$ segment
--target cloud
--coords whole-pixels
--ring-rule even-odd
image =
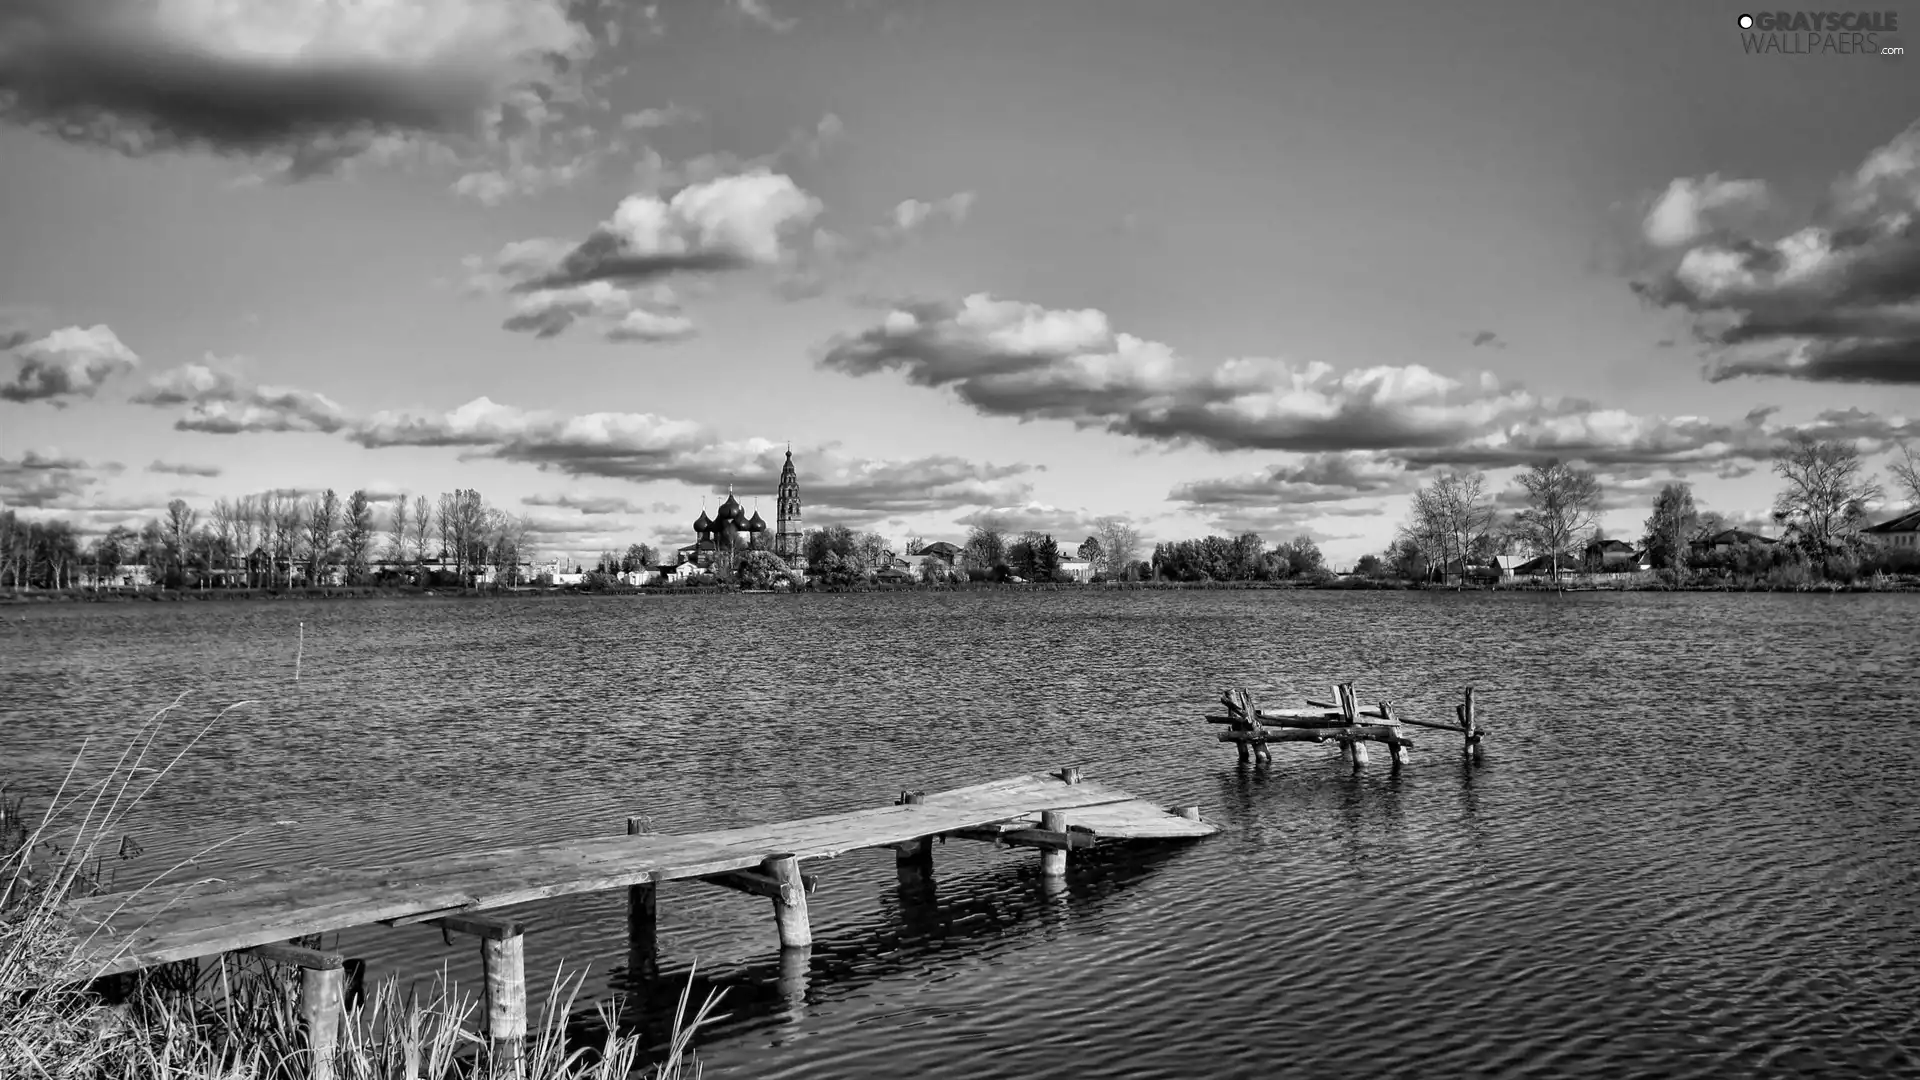
[[[1419,483],[1419,474],[1393,455],[1371,452],[1330,452],[1306,456],[1293,463],[1275,464],[1259,472],[1228,478],[1191,481],[1177,485],[1168,493],[1168,499],[1195,508],[1235,507],[1244,509],[1288,505],[1331,503],[1360,498],[1410,493]]]
[[[726,0],[726,10],[738,18],[758,25],[778,33],[783,33],[791,30],[797,25],[798,19],[779,16],[773,12],[767,0]]]
[[[293,387],[252,384],[237,374],[205,364],[187,364],[156,375],[143,390],[132,397],[133,402],[160,407],[188,405],[187,413],[175,421],[174,430],[226,435],[259,432],[304,432],[335,433],[346,427],[350,419],[346,409],[323,394]]]
[[[171,463],[159,460],[155,460],[146,467],[150,473],[213,478],[223,474],[223,470],[220,466],[210,465],[199,465],[188,463]]]
[[[24,509],[40,509],[72,506],[99,482],[101,473],[118,473],[123,467],[116,463],[95,464],[62,454],[58,449],[50,448],[43,451],[28,450],[18,459],[0,458],[0,505]]]
[[[662,107],[642,109],[625,115],[621,118],[621,128],[631,131],[647,131],[701,120],[704,116],[700,111],[673,103]]]
[[[988,525],[1014,535],[1030,531],[1053,535],[1070,553],[1081,539],[1093,532],[1095,515],[1085,510],[1067,509],[1036,501],[1030,501],[1025,504],[989,507],[957,517],[954,524],[967,529],[980,525]]]
[[[759,170],[689,185],[665,200],[645,192],[628,196],[616,208],[612,216],[546,273],[513,286],[520,292],[571,286],[593,281],[639,282],[681,271],[713,271],[778,261],[786,233],[818,216],[823,204],[783,174]]]
[[[1684,248],[1660,270],[1632,282],[1633,290],[1654,306],[1679,308],[1690,317],[1695,337],[1709,347],[1708,379],[1717,382],[1740,377],[1778,377],[1817,382],[1899,385],[1920,385],[1920,122],[1870,154],[1852,174],[1839,179],[1825,205],[1804,226],[1773,240],[1727,228]]]
[[[1648,243],[1665,248],[1688,244],[1723,226],[1751,218],[1752,214],[1766,205],[1769,195],[1765,182],[1757,180],[1722,180],[1717,173],[1700,178],[1675,178],[1652,206],[1642,223],[1642,232]]]
[[[634,165],[633,174],[642,191],[658,193],[724,177],[760,171],[783,171],[789,163],[815,161],[824,157],[827,151],[847,138],[845,125],[836,114],[828,113],[812,126],[792,129],[781,145],[771,151],[753,156],[746,156],[730,151],[716,151],[698,155],[673,165],[652,148],[644,148]]]
[[[1467,336],[1471,346],[1499,349],[1505,349],[1509,344],[1494,331],[1482,329]]]
[[[1459,380],[1418,365],[1373,367],[1343,372],[1319,361],[1299,364],[1267,359],[1236,359],[1209,366],[1192,363],[1166,345],[1113,330],[1105,313],[1095,309],[1060,310],[975,293],[958,304],[923,303],[898,306],[865,332],[833,338],[819,351],[818,366],[858,377],[898,369],[913,385],[953,388],[961,400],[982,414],[1027,420],[1054,419],[1159,443],[1197,444],[1220,450],[1267,449],[1310,451],[1448,446],[1501,423],[1551,410],[1549,404],[1488,374]]]
[[[566,0],[387,0],[383,3],[343,4],[304,0],[260,4],[225,0],[11,0],[0,15],[0,116],[65,139],[137,154],[186,149],[279,156],[285,176],[313,176],[372,148],[382,136],[397,132],[469,132],[516,86],[561,86],[594,50],[591,35],[570,17]]]
[[[552,507],[571,510],[585,516],[601,516],[619,514],[635,514],[649,511],[648,507],[626,497],[560,494],[527,496],[521,499],[522,505]]]
[[[624,289],[605,281],[593,281],[577,286],[538,290],[515,297],[512,314],[501,324],[505,330],[528,333],[543,339],[557,336],[582,319],[591,320],[608,341],[674,342],[687,339],[698,333],[694,322],[682,313],[676,295],[663,283],[644,288]]]
[[[822,228],[813,231],[806,246],[791,253],[778,285],[782,294],[789,299],[807,299],[824,293],[832,276],[882,252],[898,248],[941,227],[958,226],[967,220],[977,199],[974,191],[961,191],[935,201],[908,199],[898,203],[886,221],[850,235]]]
[[[18,363],[11,382],[0,384],[0,400],[19,402],[43,401],[63,409],[71,398],[91,398],[108,379],[138,367],[141,359],[105,324],[97,324],[88,328],[74,326],[56,330],[42,338],[15,343],[10,354]],[[9,338],[22,336],[13,332]]]

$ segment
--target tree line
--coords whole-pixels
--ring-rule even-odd
[[[181,498],[170,501],[162,517],[151,519],[138,529],[118,525],[90,541],[68,520],[25,521],[12,509],[0,510],[0,587],[68,588],[118,577],[122,567],[141,567],[149,583],[166,587],[291,587],[298,581],[316,585],[338,577],[343,584],[362,585],[398,574],[426,584],[435,572],[468,584],[486,566],[498,567],[508,584],[517,584],[530,557],[528,519],[490,507],[476,490],[444,492],[434,501],[425,495],[379,500],[365,490],[354,490],[343,501],[334,489],[303,498],[293,492],[273,491],[214,501],[204,514]],[[378,501],[392,501],[384,515],[376,509]]]
[[[1802,434],[1787,441],[1774,454],[1771,471],[1784,482],[1772,507],[1772,522],[1786,528],[1782,542],[1729,552],[1706,542],[1727,532],[1734,524],[1717,512],[1701,510],[1686,482],[1669,482],[1656,495],[1638,541],[1651,566],[1673,580],[1703,571],[1753,575],[1795,565],[1812,575],[1851,579],[1871,552],[1861,530],[1885,492],[1852,442],[1818,439]],[[1509,516],[1500,514],[1483,472],[1447,471],[1414,492],[1409,516],[1384,554],[1364,556],[1354,569],[1361,574],[1421,580],[1490,563],[1495,555],[1521,554],[1548,559],[1548,575],[1557,581],[1563,569],[1604,569],[1599,547],[1608,539],[1598,522],[1603,510],[1604,487],[1592,471],[1553,459],[1533,465],[1518,477],[1525,504]],[[1904,444],[1892,472],[1912,507],[1920,509],[1920,461]],[[1872,557],[1886,562],[1887,554],[1874,552]]]

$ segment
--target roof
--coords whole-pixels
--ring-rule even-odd
[[[1753,543],[1772,544],[1777,542],[1773,539],[1759,534],[1735,528],[1721,531],[1705,538],[1700,542],[1709,545]]]
[[[1603,539],[1587,545],[1589,549],[1597,549],[1604,552],[1620,551],[1629,553],[1634,550],[1632,546],[1626,542],[1618,539]]]
[[[1553,564],[1553,556],[1542,555],[1528,561],[1515,568],[1513,572],[1517,574],[1528,574],[1550,572]],[[1558,553],[1559,569],[1577,571],[1581,569],[1581,562],[1574,557],[1565,553]]]
[[[920,554],[929,554],[940,555],[944,557],[950,557],[959,555],[962,549],[955,545],[947,542],[937,542],[923,545],[920,550]]]
[[[1920,532],[1920,509],[1917,509],[1883,523],[1867,527],[1860,531],[1867,534],[1882,535],[1894,533]]]

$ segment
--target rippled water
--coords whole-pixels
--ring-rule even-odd
[[[1919,596],[1238,593],[1000,594],[60,606],[0,610],[0,772],[41,785],[58,776],[85,735],[114,747],[152,709],[193,690],[166,742],[245,697],[155,794],[135,827],[147,863],[253,829],[203,861],[216,865],[351,865],[457,848],[621,831],[626,814],[649,813],[664,832],[746,824],[889,803],[903,786],[932,790],[1071,763],[1144,797],[1199,804],[1224,830],[1206,841],[1091,852],[1062,887],[1037,877],[1037,855],[956,842],[936,850],[936,897],[902,897],[885,851],[820,863],[810,967],[781,972],[767,903],[692,882],[661,887],[659,940],[670,987],[697,958],[699,985],[727,986],[726,1019],[701,1041],[708,1077],[1670,1076],[1920,1076],[1920,857]],[[1276,746],[1272,770],[1245,771],[1200,719],[1224,684],[1247,684],[1263,703],[1292,705],[1339,677],[1417,717],[1447,717],[1462,685],[1474,684],[1490,739],[1484,764],[1469,769],[1444,733],[1428,733],[1398,777],[1380,761],[1354,778],[1321,746]],[[624,985],[623,894],[616,892],[530,906],[529,976],[589,962],[588,995]],[[418,928],[348,932],[338,944],[382,972],[478,974],[472,943]],[[667,1003],[650,1000],[639,1020],[654,1026]]]

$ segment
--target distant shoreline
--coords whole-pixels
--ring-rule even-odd
[[[481,600],[708,595],[1003,591],[1042,592],[1261,591],[1265,590],[1452,592],[1664,592],[1901,593],[1920,592],[1920,580],[1893,580],[1877,584],[1869,582],[1804,584],[1785,588],[1764,583],[1642,584],[1588,584],[1575,580],[1557,590],[1550,582],[1460,586],[1387,580],[1339,580],[1327,582],[1144,582],[1091,584],[971,582],[957,585],[877,584],[803,590],[746,590],[716,586],[655,586],[591,589],[575,587],[484,587],[465,589],[426,589],[414,587],[341,586],[285,589],[18,590],[0,593],[0,607],[59,603],[105,603],[110,604],[379,599],[462,599]]]

